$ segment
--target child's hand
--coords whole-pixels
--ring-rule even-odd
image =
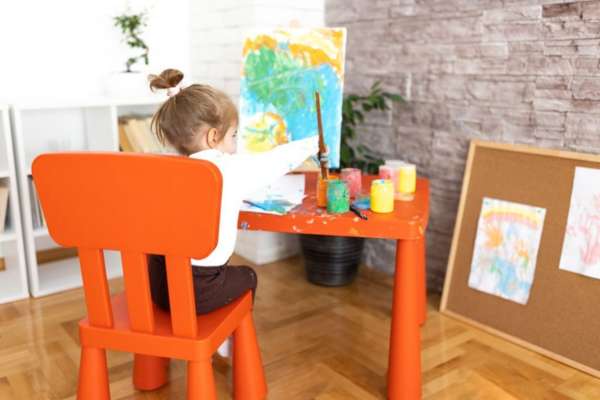
[[[324,152],[320,154],[320,161],[321,163],[325,163],[328,162],[329,151],[328,146],[325,146],[325,150]]]

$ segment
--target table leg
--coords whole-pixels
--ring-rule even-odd
[[[425,236],[421,237],[423,238],[418,239],[419,252],[418,256],[420,261],[417,272],[419,273],[418,281],[423,287],[419,289],[421,293],[419,306],[420,310],[419,312],[420,318],[420,325],[422,325],[426,322],[427,316],[427,305],[426,264],[426,243]]]
[[[420,328],[419,323],[422,317],[419,305],[422,301],[423,294],[422,290],[423,286],[419,280],[421,276],[418,271],[421,264],[420,240],[397,240],[396,265],[394,284],[388,374],[388,399],[393,400],[415,400],[421,398],[421,371],[420,348]]]

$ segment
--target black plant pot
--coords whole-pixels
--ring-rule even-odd
[[[308,280],[313,283],[326,286],[341,286],[349,284],[355,279],[361,259],[364,243],[364,238],[330,236],[308,235],[300,235],[300,241],[305,260],[305,268]]]

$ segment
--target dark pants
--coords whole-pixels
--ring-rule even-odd
[[[224,265],[217,267],[192,267],[196,309],[197,314],[205,314],[230,303],[241,296],[249,290],[253,290],[253,297],[257,286],[257,277],[253,269],[247,266],[230,266]],[[168,311],[170,309],[165,260],[165,256],[149,255],[148,260],[150,287],[153,302],[161,308]]]

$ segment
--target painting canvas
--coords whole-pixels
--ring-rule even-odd
[[[594,278],[600,279],[600,169],[576,167],[566,230],[563,245],[559,268]]]
[[[269,150],[281,144],[315,135],[317,131],[317,122],[315,100],[315,91],[319,91],[320,97],[324,136],[329,149],[330,168],[339,168],[340,148],[342,97],[344,74],[345,28],[325,28],[303,29],[295,28],[258,32],[247,36],[244,43],[240,92],[240,123],[238,148],[242,152],[259,152]],[[312,162],[316,164],[316,158]]]
[[[546,212],[544,208],[484,197],[478,224],[470,274],[468,284],[471,288],[497,296],[521,304],[527,303],[534,278],[537,256]]]

